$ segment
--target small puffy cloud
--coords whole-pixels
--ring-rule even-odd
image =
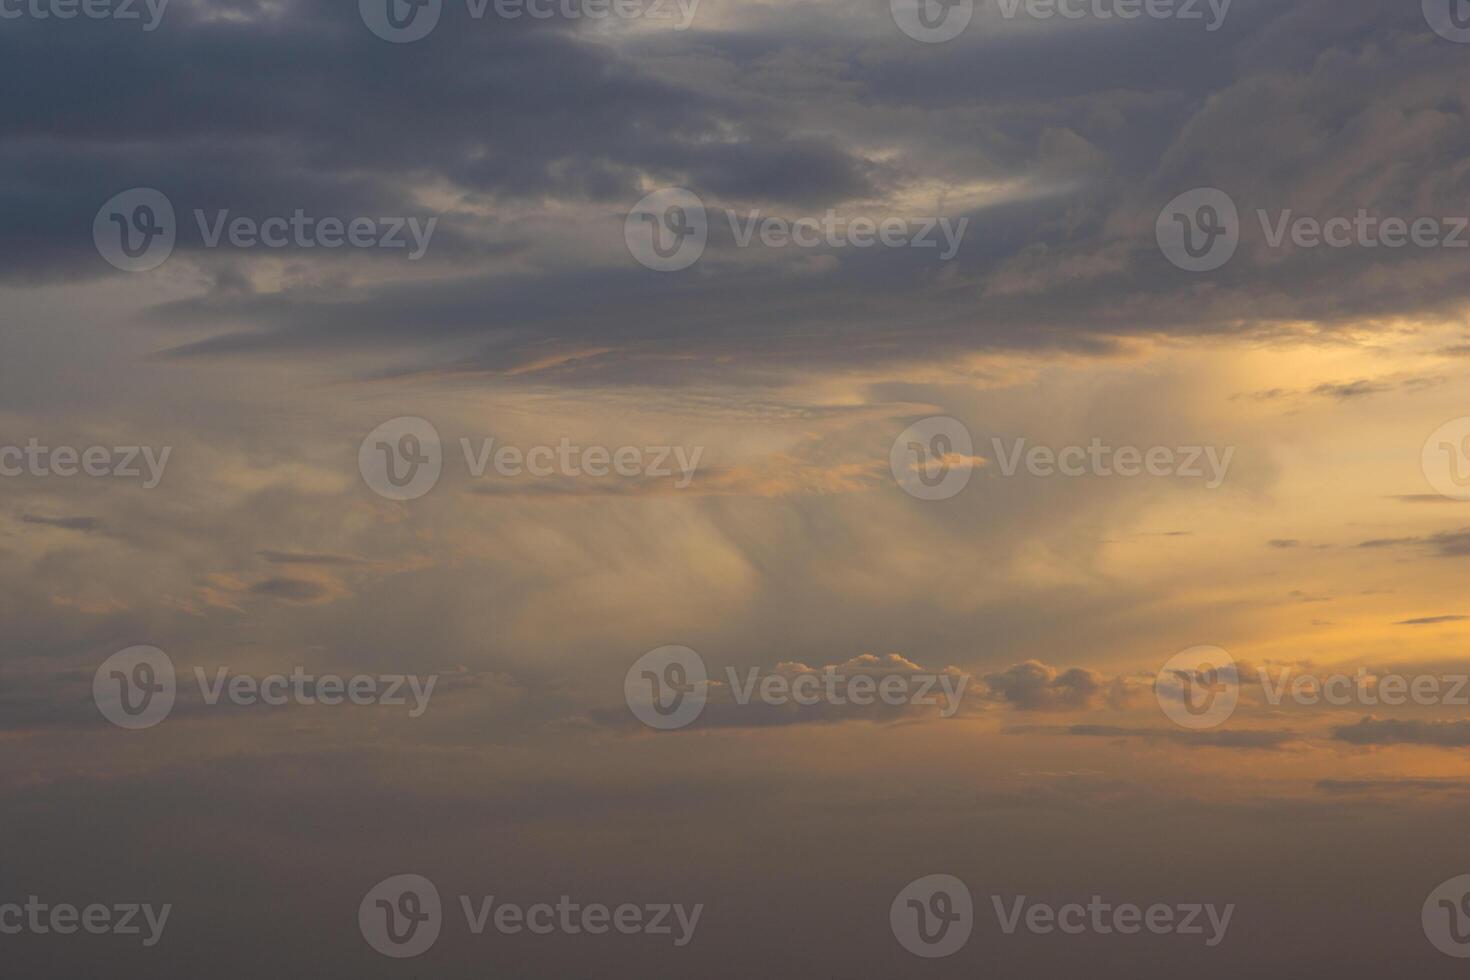
[[[1022,710],[1074,710],[1093,706],[1104,694],[1108,687],[1102,675],[1084,668],[1070,668],[1063,671],[1034,659],[1013,666],[1001,672],[985,675],[983,679],[991,699],[1004,702]]]

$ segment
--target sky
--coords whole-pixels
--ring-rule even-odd
[[[0,0],[0,683],[0,956],[24,977],[1019,977],[1458,976],[1470,948],[1470,426],[1470,4],[1463,0],[486,0]]]

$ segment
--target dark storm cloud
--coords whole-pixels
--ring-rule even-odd
[[[1215,334],[1312,320],[1325,325],[1446,310],[1467,295],[1459,253],[1452,250],[1268,248],[1255,211],[1313,215],[1455,215],[1470,192],[1465,52],[1431,33],[1414,5],[1312,0],[1291,6],[1238,0],[1220,32],[1144,20],[1113,30],[1062,21],[1040,30],[977,29],[948,46],[915,45],[876,14],[866,35],[835,32],[818,17],[767,18],[758,10],[726,30],[652,31],[591,43],[571,21],[468,21],[461,5],[446,4],[444,23],[424,42],[393,46],[370,35],[350,7],[237,5],[242,17],[218,18],[219,5],[172,10],[168,30],[123,41],[93,25],[21,25],[0,37],[0,80],[23,95],[0,106],[0,159],[11,232],[4,268],[30,282],[103,272],[87,233],[98,204],[123,187],[156,185],[179,204],[184,254],[214,267],[215,290],[156,309],[153,318],[199,328],[179,351],[214,356],[373,347],[388,359],[382,376],[444,371],[566,383],[689,382],[708,376],[711,354],[726,378],[745,370],[883,362],[978,350],[1045,349],[1107,354],[1121,337],[1176,333]],[[296,282],[266,296],[251,291],[233,256],[201,255],[189,210],[196,206],[261,217],[301,207],[341,216],[424,213],[413,192],[430,186],[452,192],[428,259],[434,281]],[[795,217],[846,204],[854,214],[912,213],[919,185],[946,197],[975,181],[1021,181],[1029,186],[956,209],[973,221],[952,263],[925,249],[735,249],[721,204]],[[646,187],[682,183],[710,199],[711,246],[697,267],[674,275],[649,272],[631,261],[614,229]],[[1213,273],[1192,276],[1168,265],[1152,239],[1158,209],[1180,191],[1207,184],[1224,188],[1241,208],[1242,244],[1234,261]],[[613,231],[593,259],[566,252],[581,220]],[[517,370],[542,355],[594,346],[600,353],[529,373]],[[1347,382],[1319,394],[1347,399],[1373,387]],[[561,208],[538,223],[522,219],[548,201]],[[297,261],[334,261],[298,250]]]
[[[198,247],[191,208],[231,208],[235,214],[267,216],[302,208],[344,216],[413,213],[404,189],[412,182],[443,180],[468,193],[632,201],[638,173],[683,172],[708,188],[752,191],[773,199],[824,201],[869,189],[863,165],[826,139],[755,128],[736,141],[706,139],[725,124],[743,125],[740,107],[655,78],[605,47],[579,42],[566,21],[498,20],[458,23],[465,9],[447,3],[444,22],[432,36],[408,48],[383,42],[365,29],[353,5],[290,3],[278,8],[254,7],[248,20],[215,19],[211,8],[175,4],[165,30],[121,39],[107,24],[9,21],[0,37],[0,79],[11,96],[0,109],[0,168],[8,177],[0,196],[8,221],[5,272],[31,280],[107,272],[90,248],[91,219],[104,200],[129,186],[157,187],[179,211],[181,248]]]

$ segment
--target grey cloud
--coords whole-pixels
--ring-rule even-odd
[[[1463,528],[1455,531],[1438,532],[1432,535],[1418,537],[1412,536],[1366,540],[1358,544],[1357,548],[1372,549],[1411,546],[1425,546],[1433,549],[1434,554],[1439,557],[1461,557],[1470,555],[1470,528]]]
[[[367,564],[366,560],[352,556],[320,553],[288,552],[273,550],[262,550],[257,553],[272,564],[320,565],[325,566],[350,566]]]
[[[329,590],[319,583],[283,577],[276,577],[252,584],[249,590],[251,594],[295,602],[309,602],[323,598],[329,594]]]
[[[1135,738],[1153,741],[1162,741],[1191,746],[1206,747],[1276,750],[1287,744],[1299,740],[1295,732],[1279,730],[1189,730],[1174,728],[1150,728],[1095,724],[1080,724],[1055,728],[1021,727],[1006,729],[1008,733],[1046,732],[1078,737],[1121,738]]]
[[[62,529],[88,532],[96,530],[103,526],[100,518],[83,516],[71,517],[51,517],[25,514],[20,517],[21,522],[54,527]]]
[[[1105,693],[1106,685],[1101,675],[1083,668],[1072,668],[1061,671],[1035,660],[1010,667],[1002,672],[988,674],[982,677],[991,697],[1023,710],[1061,710],[1082,708],[1091,705]]]
[[[1357,745],[1415,744],[1448,747],[1470,746],[1470,720],[1452,721],[1427,721],[1396,719],[1381,719],[1368,716],[1351,725],[1332,728],[1333,737],[1337,740]]]

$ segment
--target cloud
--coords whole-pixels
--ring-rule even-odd
[[[49,526],[67,530],[90,532],[99,529],[102,525],[100,518],[83,516],[71,517],[48,517],[29,514],[25,514],[20,517],[21,521],[25,523]]]
[[[1415,744],[1448,747],[1470,746],[1470,720],[1452,721],[1431,721],[1388,719],[1365,716],[1354,724],[1332,728],[1332,734],[1335,739],[1357,745]]]
[[[1311,389],[1311,394],[1342,400],[1354,399],[1369,395],[1391,390],[1391,386],[1378,382],[1366,380],[1358,380],[1353,382],[1343,383],[1322,383]]]
[[[1270,750],[1276,750],[1300,737],[1294,732],[1278,730],[1247,730],[1235,729],[1213,730],[1188,730],[1176,728],[1148,728],[1098,724],[1079,724],[1057,728],[1018,727],[1004,730],[1008,733],[1045,732],[1078,737],[1127,738],[1170,742],[1189,746]]]
[[[1022,710],[1073,710],[1090,707],[1104,696],[1107,687],[1102,676],[1090,670],[1075,667],[1060,671],[1035,659],[1012,666],[1001,672],[988,674],[982,678],[991,699],[1000,701]]]
[[[252,584],[249,588],[250,594],[299,603],[313,603],[323,601],[331,596],[331,590],[319,582],[283,577],[276,577]]]
[[[351,556],[320,553],[308,553],[261,550],[256,553],[272,564],[339,566],[351,566],[369,564],[365,560]]]
[[[1470,616],[1449,614],[1435,616],[1415,618],[1397,621],[1393,625],[1425,625],[1468,620]]]
[[[1470,780],[1439,779],[1389,778],[1385,779],[1320,779],[1315,785],[1318,790],[1333,795],[1372,795],[1397,796],[1403,793],[1440,793],[1454,795],[1470,793]]]
[[[1432,548],[1438,557],[1461,557],[1470,556],[1470,528],[1463,528],[1458,530],[1441,532],[1427,536],[1373,539],[1361,542],[1356,546],[1364,549],[1409,546],[1426,546]]]

